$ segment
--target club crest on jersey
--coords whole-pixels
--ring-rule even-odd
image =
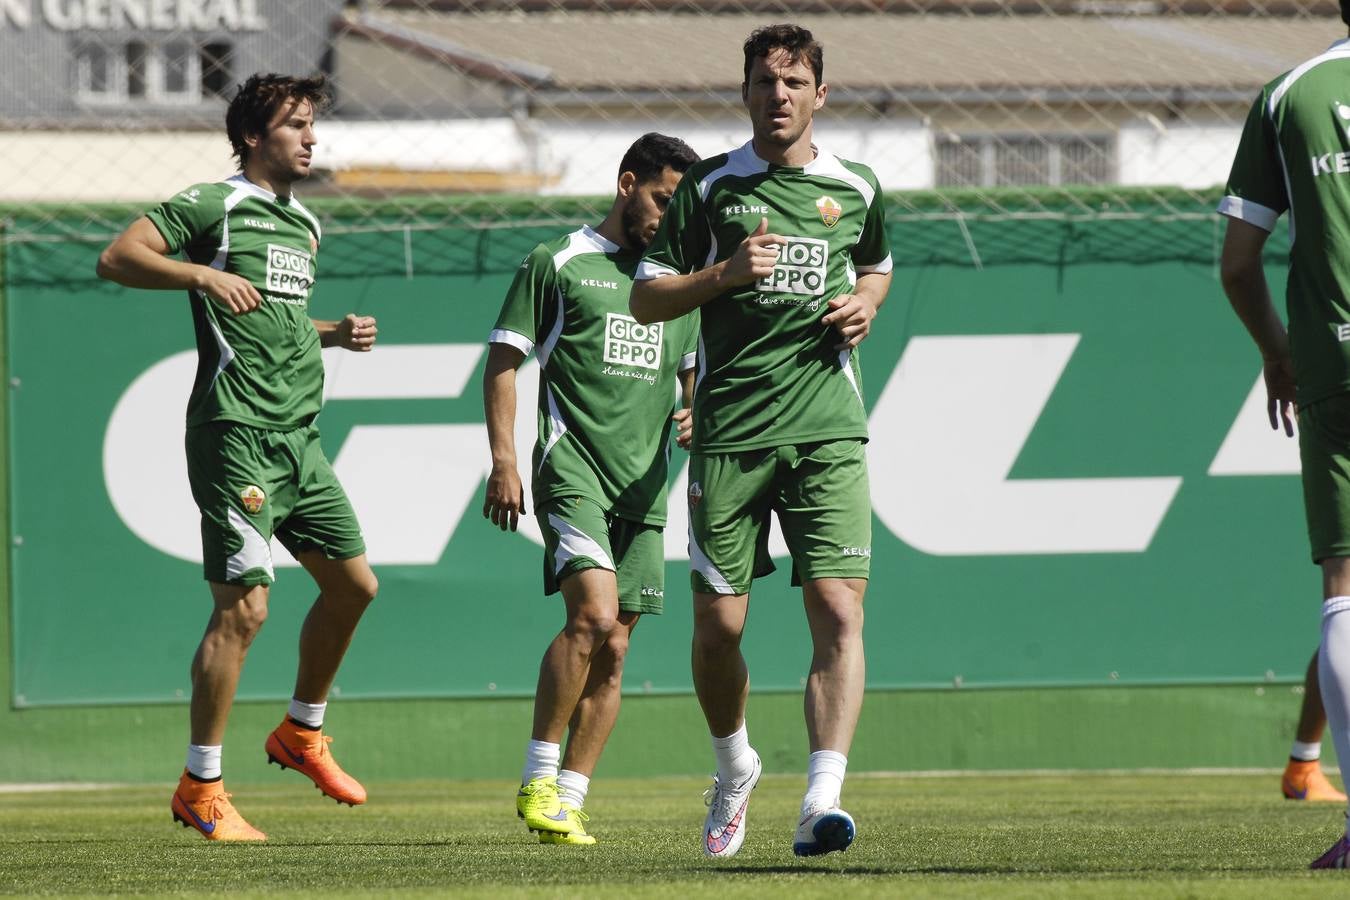
[[[243,506],[249,514],[256,515],[262,510],[266,499],[266,495],[258,486],[250,484],[243,488],[240,492],[240,499]]]
[[[698,505],[702,498],[703,494],[701,486],[698,482],[693,482],[689,485],[687,494],[689,506],[692,508]]]
[[[842,206],[833,198],[829,196],[822,196],[816,200],[816,206],[822,220],[826,227],[833,228],[839,220],[843,211]]]

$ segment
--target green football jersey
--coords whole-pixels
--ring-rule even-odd
[[[1289,211],[1290,265],[1286,293],[1291,351],[1295,367],[1298,405],[1304,406],[1350,389],[1350,130],[1350,41],[1339,42],[1323,53],[1265,85],[1248,115],[1219,212],[1271,232],[1280,214]]]
[[[189,291],[199,360],[186,416],[188,427],[222,419],[275,430],[287,430],[311,421],[319,411],[324,377],[319,337],[307,312],[314,281],[321,228],[316,218],[295,198],[280,198],[238,174],[222,182],[194,185],[147,213],[173,254],[182,253],[191,261],[238,275],[251,283],[264,299],[259,308],[238,316],[198,292]]]
[[[677,373],[693,368],[698,326],[697,313],[669,323],[639,325],[628,313],[628,298],[639,255],[621,248],[588,227],[537,247],[521,263],[488,342],[508,344],[538,357],[541,372],[538,408],[538,439],[533,454],[533,492],[536,509],[549,499],[571,496],[587,497],[621,518],[657,525],[665,524],[670,421],[678,399]]]
[[[817,157],[805,167],[774,166],[759,158],[749,143],[733,151],[701,162],[686,172],[666,210],[659,231],[634,277],[641,280],[695,271],[730,257],[766,216],[769,232],[785,237],[773,275],[719,296],[703,305],[694,404],[694,452],[730,452],[825,440],[868,436],[857,353],[832,349],[841,339],[835,328],[821,324],[829,299],[851,291],[859,274],[890,272],[891,262],[881,192],[872,170],[817,149]]]

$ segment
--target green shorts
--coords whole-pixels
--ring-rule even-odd
[[[365,545],[352,507],[321,448],[317,428],[312,424],[289,431],[274,431],[231,422],[214,422],[188,429],[186,436],[187,466],[192,493],[201,513],[204,577],[211,582],[247,585],[269,585],[275,580],[269,541],[274,535],[293,555],[317,549],[330,559],[349,559],[365,553]]]
[[[620,611],[659,615],[663,611],[665,558],[662,527],[609,515],[600,505],[583,497],[563,497],[550,500],[539,506],[536,511],[545,541],[544,564],[545,595],[558,593],[563,578],[586,569],[602,568],[617,572]]]
[[[775,512],[793,560],[792,584],[799,586],[804,578],[869,578],[871,549],[871,506],[865,452],[862,440],[847,439],[816,442],[743,452],[693,454],[689,480],[691,581],[695,592],[719,594],[747,594],[753,579],[775,570],[767,552],[771,511]]]
[[[1301,408],[1298,413],[1299,440],[1305,508],[1312,558],[1315,564],[1326,558],[1350,556],[1350,393],[1343,393]]]

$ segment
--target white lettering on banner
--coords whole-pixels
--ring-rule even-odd
[[[372,564],[434,565],[489,471],[484,424],[452,425],[359,426],[353,429],[334,461],[334,468],[358,511]],[[116,404],[105,434],[103,453],[104,480],[114,508],[127,527],[143,541],[168,555],[194,562],[201,562],[199,516],[189,489],[184,458],[182,412],[197,368],[196,351],[184,351],[160,361],[135,379]],[[355,355],[336,349],[324,352],[327,399],[458,398],[481,361],[482,345],[386,345],[376,353]],[[537,382],[537,364],[532,360],[521,369],[522,396],[534,397],[530,382]],[[276,566],[298,565],[279,543],[272,541],[273,560]],[[521,520],[521,531],[541,546],[543,542],[532,516]],[[528,437],[517,433],[517,446],[529,447],[533,440],[532,409]],[[145,503],[145,485],[155,486],[156,503]]]
[[[31,9],[30,0],[0,0],[0,30],[12,24],[15,28],[24,29],[31,24]]]
[[[234,32],[267,30],[268,23],[261,13],[258,0],[40,0],[41,21],[56,31],[87,30],[172,30],[209,31],[219,29]],[[33,20],[34,0],[0,0],[0,29],[11,25],[19,29],[29,29]]]
[[[1145,551],[1182,483],[1179,477],[1008,479],[1008,475],[1077,344],[1077,334],[913,337],[871,416],[872,497],[876,517],[901,540],[932,555],[1052,554]],[[485,425],[477,423],[355,426],[333,462],[359,514],[372,564],[436,565],[463,517],[474,507],[489,470]],[[103,453],[105,483],[115,511],[137,537],[162,552],[184,560],[200,562],[198,515],[188,487],[182,448],[182,409],[196,370],[196,351],[184,351],[157,362],[134,380],[116,404],[105,435]],[[481,361],[482,344],[386,345],[371,355],[325,350],[326,400],[460,397]],[[1296,442],[1271,433],[1264,422],[1264,386],[1258,380],[1209,468],[1211,475],[1297,474]],[[515,438],[523,485],[529,498],[528,448],[534,445],[538,366],[532,358],[518,372]],[[687,462],[672,483],[665,536],[666,559],[687,559]],[[534,515],[521,517],[519,534],[543,546]],[[770,555],[781,558],[787,551],[775,520],[770,542]],[[272,543],[275,565],[296,565],[277,542]],[[146,485],[154,485],[156,503],[145,503]]]
[[[1297,439],[1270,428],[1266,404],[1266,390],[1263,376],[1258,373],[1255,383],[1239,411],[1209,468],[1208,475],[1215,476],[1297,475],[1302,472]]]
[[[875,515],[901,540],[932,555],[1054,554],[1100,552],[1140,552],[1146,549],[1182,482],[1180,477],[1136,478],[1008,479],[1008,475],[1079,340],[1078,334],[913,337],[872,412],[873,439],[868,446]],[[922,429],[909,427],[894,441],[877,437],[904,424],[922,423]]]

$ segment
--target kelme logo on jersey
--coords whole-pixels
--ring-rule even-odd
[[[834,198],[827,196],[822,196],[816,200],[816,205],[822,220],[826,227],[833,228],[837,223],[843,212],[843,208]]]
[[[824,240],[802,237],[786,238],[787,243],[779,247],[778,261],[772,274],[756,282],[756,287],[764,292],[819,296],[825,291],[829,250],[828,243]]]
[[[259,513],[263,507],[266,499],[266,495],[258,486],[250,484],[243,488],[240,492],[240,499],[243,506],[248,513],[255,515]]]
[[[606,314],[606,328],[604,348],[604,362],[634,366],[655,370],[660,368],[662,356],[663,322],[643,325],[629,316],[612,312]]]
[[[268,244],[267,251],[266,292],[298,297],[306,297],[314,281],[310,254],[284,245]]]

